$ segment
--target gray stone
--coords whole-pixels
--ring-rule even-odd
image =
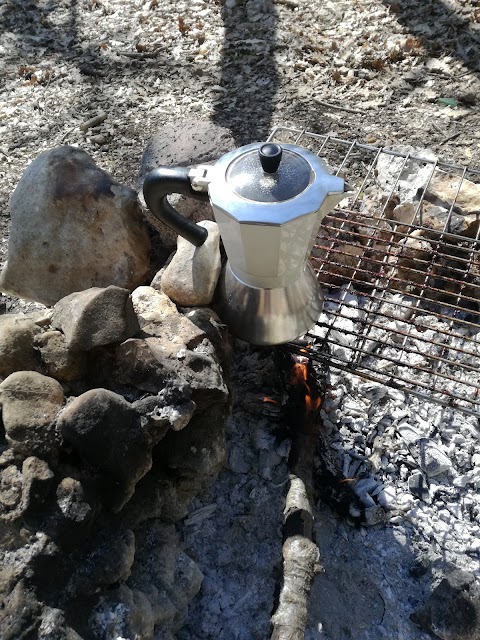
[[[430,500],[430,496],[428,486],[422,473],[418,472],[414,472],[409,476],[408,481],[408,487],[410,492],[416,497],[422,500],[429,502]]]
[[[422,470],[426,473],[429,478],[435,477],[452,469],[452,463],[445,453],[435,444],[423,439],[419,442],[420,450],[420,454],[419,459]]]
[[[395,287],[407,292],[416,291],[416,285],[424,285],[427,271],[433,254],[432,246],[425,238],[419,237],[420,231],[416,231],[399,241],[395,254],[389,257],[390,264],[394,267],[392,271],[392,277],[395,278]]]
[[[172,425],[185,427],[178,431],[168,430],[159,447],[154,448],[154,463],[152,469],[138,484],[138,489],[126,508],[133,523],[144,521],[150,512],[154,518],[160,513],[162,518],[175,521],[184,516],[192,498],[205,488],[225,463],[225,425],[230,410],[226,371],[230,365],[229,351],[222,342],[223,329],[215,322],[215,316],[197,309],[191,311],[188,318],[179,313],[170,301],[165,305],[165,295],[143,286],[132,295],[143,332],[150,322],[149,332],[157,334],[143,339],[129,339],[117,347],[114,377],[120,384],[131,386],[155,395],[151,398],[138,401],[135,406],[145,418],[145,411],[158,412],[157,406],[172,407],[161,413]],[[178,325],[180,316],[182,323],[187,322],[180,335],[172,333],[171,327]],[[185,405],[180,412],[182,421],[175,425],[174,414],[181,405]],[[220,346],[219,353],[208,338],[209,334]],[[166,309],[166,320],[162,320],[161,308]],[[190,417],[192,407],[195,403],[195,413]],[[189,418],[188,425],[183,424],[183,418]],[[183,341],[195,346],[189,349]]]
[[[203,221],[198,224],[208,230],[208,237],[202,246],[196,247],[179,235],[177,243],[177,250],[172,260],[163,273],[161,284],[163,291],[177,304],[183,306],[201,306],[211,304],[221,269],[220,242],[220,236],[217,223],[209,221]]]
[[[48,494],[53,482],[54,474],[44,460],[31,456],[24,460],[22,466],[22,477],[23,481],[22,494],[22,504],[25,511],[30,512],[41,508]]]
[[[166,386],[178,385],[179,398],[188,399],[192,399],[201,410],[214,401],[226,401],[228,393],[222,368],[218,362],[212,349],[203,351],[200,346],[194,351],[159,337],[151,337],[144,340],[130,339],[119,345],[116,351],[117,366],[115,376],[120,383],[129,385],[150,393],[157,393]]]
[[[65,621],[64,612],[59,609],[45,608],[42,613],[40,625],[38,631],[38,640],[65,640]]]
[[[192,499],[205,491],[225,464],[225,427],[229,412],[229,403],[216,400],[194,414],[185,428],[178,432],[170,430],[161,441],[161,445],[153,449],[153,467],[138,483],[134,494],[122,511],[123,518],[127,518],[130,526],[135,526],[142,522],[155,517],[161,517],[164,521],[175,522],[186,516]]]
[[[162,625],[162,631],[170,630],[175,631],[180,627],[186,615],[188,604],[199,591],[203,578],[201,571],[194,561],[183,552],[174,527],[155,521],[151,521],[138,532],[137,541],[137,552],[128,583],[131,587],[141,590],[150,601],[154,618],[155,624]]]
[[[0,316],[0,376],[7,376],[16,371],[24,370],[41,371],[43,370],[40,358],[38,353],[34,347],[34,338],[41,330],[34,322],[31,318],[20,315],[13,315],[8,315]]]
[[[396,225],[396,231],[403,233],[408,233],[410,229],[410,225],[414,224],[418,203],[412,202],[402,202],[393,208],[390,213],[387,213],[387,218],[392,221],[401,224]]]
[[[83,525],[87,523],[91,520],[93,514],[93,510],[86,497],[84,489],[80,481],[69,477],[62,479],[57,487],[56,494],[56,499],[57,505],[64,519],[76,525]]]
[[[19,469],[15,465],[11,465],[0,471],[0,517],[3,518],[6,516],[12,516],[16,517],[21,503],[22,495],[22,475]]]
[[[149,396],[133,403],[132,405],[146,420],[149,427],[155,430],[164,429],[164,435],[170,427],[175,431],[179,431],[187,426],[196,409],[196,403],[191,400],[179,401],[178,397],[174,399],[174,404],[168,404],[168,394],[164,393],[168,390],[165,387],[160,393],[155,396]],[[178,390],[175,389],[175,395],[178,396]]]
[[[55,458],[58,448],[54,420],[61,408],[64,398],[62,387],[56,380],[33,371],[19,371],[12,374],[6,378],[0,386],[0,402],[2,406],[3,421],[7,440],[12,448],[17,452],[26,456],[51,457]]]
[[[376,164],[376,179],[382,190],[386,193],[392,192],[398,195],[401,202],[411,202],[416,199],[418,191],[424,189],[431,177],[434,169],[434,163],[437,158],[431,150],[418,148],[407,145],[394,145],[391,149],[402,154],[421,157],[431,161],[424,165],[418,161],[409,159],[407,161],[402,157],[398,157],[383,153],[380,154]]]
[[[157,468],[163,469],[167,468],[173,473],[178,474],[179,491],[192,492],[192,496],[199,492],[201,488],[207,486],[223,467],[226,459],[225,426],[229,413],[229,407],[226,403],[216,402],[210,405],[207,410],[195,414],[190,421],[186,429],[176,432],[170,431],[162,441],[162,447],[156,451],[155,462]],[[167,511],[167,497],[165,497],[164,511]]]
[[[150,242],[134,190],[116,182],[108,173],[97,167],[92,158],[81,149],[63,146],[41,153],[25,170],[11,198],[10,206],[12,224],[9,239],[8,260],[0,276],[0,289],[50,306],[70,293],[96,286],[105,287],[111,284],[131,290],[143,282],[149,268]]]
[[[151,138],[142,157],[138,187],[140,203],[145,206],[142,193],[143,181],[148,172],[157,167],[163,165],[170,166],[174,165],[187,166],[203,163],[211,163],[227,152],[233,150],[236,146],[234,139],[230,131],[211,122],[193,119],[170,122]],[[195,222],[203,220],[213,220],[213,212],[210,204],[181,196],[174,196],[169,199],[180,213]],[[176,247],[177,235],[146,210],[148,218],[160,233],[164,245],[172,249]]]
[[[146,341],[142,339],[129,339],[117,347],[116,352],[116,361],[115,378],[120,384],[131,386],[140,390],[153,394],[157,393],[168,384],[172,384],[178,377],[174,370],[164,364],[155,357]],[[179,396],[181,391],[179,388]]]
[[[12,592],[0,600],[0,637],[3,640],[20,640],[36,637],[36,630],[38,626],[41,607],[34,594],[27,586],[22,579],[16,585]]]
[[[79,396],[64,409],[58,420],[58,426],[66,442],[78,452],[86,464],[100,474],[99,490],[104,506],[118,512],[134,493],[136,483],[151,467],[151,451],[153,444],[151,434],[142,426],[140,414],[122,397],[105,389],[93,389]]]
[[[449,234],[466,236],[472,238],[476,236],[480,222],[480,215],[473,213],[462,215],[454,212],[450,213],[449,209],[424,201],[422,204],[422,212],[418,219],[418,224],[433,231],[432,238],[437,239],[439,233],[445,233],[445,237],[449,240]]]
[[[88,595],[95,592],[100,587],[111,585],[127,580],[130,574],[135,554],[135,537],[132,531],[128,529],[122,529],[103,534],[92,543],[92,548],[83,560],[78,570],[73,576],[67,588],[69,595]]]
[[[480,586],[475,581],[475,575],[461,570],[453,570],[449,575],[445,576],[433,590],[425,605],[411,616],[412,621],[423,629],[433,633],[442,640],[477,640],[480,636]]]
[[[65,335],[68,348],[72,350],[80,350],[87,351],[99,346],[120,342],[134,335],[140,330],[132,305],[128,290],[113,286],[109,286],[105,288],[93,288],[72,294],[59,301],[55,306],[51,325],[61,330]]]
[[[132,293],[132,300],[140,322],[144,339],[136,338],[127,340],[116,348],[116,370],[114,376],[121,384],[129,385],[156,395],[166,386],[176,386],[178,390],[177,400],[169,404],[178,404],[178,400],[192,399],[201,411],[209,402],[227,399],[228,393],[223,366],[227,368],[230,363],[225,356],[220,364],[215,348],[206,334],[218,335],[217,328],[209,322],[209,317],[202,316],[202,321],[182,315],[166,295],[149,287],[141,287]],[[215,322],[212,315],[211,322]]]
[[[232,339],[227,326],[223,323],[215,312],[210,307],[201,307],[199,308],[190,308],[180,309],[185,316],[202,331],[214,347],[216,356],[223,368],[226,375],[228,374],[232,357],[233,349]]]
[[[42,611],[40,625],[38,629],[38,640],[82,640],[82,638],[71,628],[66,624],[63,610],[50,608],[45,606]]]
[[[48,331],[35,336],[34,343],[40,353],[41,359],[48,375],[60,381],[67,382],[81,378],[86,372],[86,365],[87,363],[85,354],[81,352],[75,352],[68,348],[65,336],[59,331]]]
[[[165,338],[173,344],[192,349],[202,342],[206,336],[205,330],[179,312],[176,306],[166,294],[151,287],[143,286],[136,289],[132,294],[132,302],[144,337],[155,336]]]

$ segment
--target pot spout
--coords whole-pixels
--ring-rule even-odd
[[[319,209],[319,219],[322,220],[324,216],[328,214],[331,210],[345,198],[353,194],[353,188],[341,178],[337,176],[328,176],[327,192],[322,204]]]

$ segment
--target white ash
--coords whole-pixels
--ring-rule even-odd
[[[480,559],[477,552],[478,514],[480,510],[480,498],[477,489],[480,486],[479,458],[474,456],[480,437],[478,419],[378,383],[365,382],[353,375],[331,370],[331,390],[323,409],[324,423],[333,430],[333,447],[342,458],[343,469],[347,476],[358,479],[353,486],[367,505],[378,502],[390,510],[390,522],[399,525],[407,519],[425,538],[433,541],[447,561],[469,570],[479,572]],[[416,381],[432,384],[432,375],[426,372],[411,373],[411,364],[425,365],[425,358],[432,354],[426,353],[425,339],[440,343],[430,349],[440,352],[446,345],[463,347],[461,337],[449,343],[448,335],[440,335],[435,331],[448,328],[448,321],[426,315],[418,317],[406,343],[416,352],[421,349],[427,354],[407,353],[403,355],[405,376],[410,375],[413,385]],[[353,327],[351,319],[336,318],[334,326],[345,332],[340,346],[332,345],[332,356],[344,361],[354,352],[349,348],[356,344],[352,331],[361,332],[361,326]],[[398,347],[384,344],[382,328],[373,328],[368,336],[379,350],[376,355],[382,367],[382,355],[390,358],[380,372],[392,371],[398,361]],[[408,479],[415,471],[424,473],[429,486],[429,501],[421,501],[409,492]],[[376,324],[396,323],[397,328],[401,321],[375,317]],[[446,388],[459,393],[461,382],[449,382]],[[473,333],[475,353],[478,353],[478,333]],[[349,308],[358,308],[349,293]]]
[[[282,528],[289,444],[278,432],[278,426],[267,419],[249,412],[255,410],[246,399],[245,391],[252,391],[252,380],[257,382],[259,365],[258,354],[254,352],[240,357],[240,366],[235,378],[235,402],[228,428],[228,462],[214,486],[200,499],[194,501],[191,512],[184,522],[183,535],[187,553],[194,559],[205,576],[200,593],[190,606],[187,624],[175,635],[180,640],[255,640],[263,640],[268,637],[278,568],[281,562]],[[257,403],[261,407],[261,396]]]

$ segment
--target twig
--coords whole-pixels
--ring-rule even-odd
[[[79,129],[85,132],[89,129],[97,126],[106,120],[107,116],[107,112],[102,112],[95,116],[79,125]]]
[[[460,132],[457,132],[453,134],[449,136],[448,136],[438,143],[438,146],[440,146],[456,138],[460,135]]]
[[[117,54],[120,55],[131,58],[138,59],[156,58],[159,54],[159,52],[158,51],[150,52],[138,52],[122,51],[118,51]]]
[[[365,111],[354,109],[340,105],[338,105],[328,102],[319,99],[313,96],[313,99],[318,105],[337,110],[340,110],[351,113],[363,115],[367,115]]]

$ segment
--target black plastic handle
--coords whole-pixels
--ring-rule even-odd
[[[176,193],[202,201],[209,201],[208,193],[195,191],[192,188],[189,176],[190,167],[173,167],[161,166],[148,173],[143,184],[143,194],[147,206],[158,219],[184,238],[197,247],[202,245],[208,237],[208,230],[190,221],[179,213],[167,200],[168,195]]]

